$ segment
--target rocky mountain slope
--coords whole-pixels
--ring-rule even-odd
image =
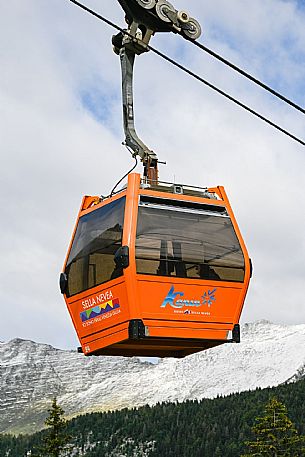
[[[0,432],[29,432],[41,428],[52,397],[57,396],[59,403],[69,416],[87,412],[138,406],[165,401],[182,401],[188,399],[212,398],[218,395],[227,395],[231,393],[277,385],[287,381],[294,381],[303,376],[305,372],[305,325],[284,326],[262,321],[242,326],[242,344],[228,344],[181,359],[163,359],[157,365],[141,361],[136,358],[109,357],[87,358],[81,354],[70,351],[56,349],[48,345],[15,339],[7,343],[0,343]]]

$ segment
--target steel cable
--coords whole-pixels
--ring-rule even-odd
[[[189,41],[202,50],[231,68],[270,93],[291,106],[297,110],[305,114],[305,109],[298,105],[294,102],[283,95],[276,91],[266,84],[251,75],[231,62],[221,56],[212,50],[208,48],[201,43],[190,39],[187,37],[184,38]]]
[[[305,146],[305,142],[277,124],[262,115],[243,103],[233,97],[201,77],[181,64],[180,64],[160,51],[150,45],[146,45],[147,49],[151,51],[157,55],[170,63],[186,73],[210,88],[252,114],[253,115],[266,123],[302,145]],[[89,8],[76,0],[68,0],[73,3],[82,9],[110,26],[115,29],[137,41],[129,32],[122,28],[117,25],[108,19]]]

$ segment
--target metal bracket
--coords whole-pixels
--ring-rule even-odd
[[[137,340],[145,338],[146,334],[146,332],[144,324],[142,320],[138,319],[134,319],[129,322],[129,338],[135,340]]]
[[[125,137],[125,143],[133,152],[134,156],[138,155],[142,160],[144,167],[144,177],[150,182],[156,183],[158,180],[158,159],[155,153],[142,142],[136,133],[134,117],[133,84],[133,77],[135,56],[148,51],[148,45],[151,38],[156,32],[169,32],[180,33],[189,39],[195,39],[200,36],[201,30],[199,23],[194,19],[190,18],[186,12],[182,11],[178,12],[167,0],[118,0],[126,14],[125,19],[128,25],[127,34],[121,32],[112,38],[112,43],[114,47],[114,51],[120,56],[122,79],[123,117]]]

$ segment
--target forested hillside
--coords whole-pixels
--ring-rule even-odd
[[[275,388],[246,392],[212,400],[193,401],[177,404],[159,404],[153,407],[143,407],[136,410],[124,410],[106,413],[95,413],[77,417],[67,423],[67,433],[71,435],[71,444],[74,456],[83,455],[90,457],[135,457],[203,457],[237,457],[245,450],[243,444],[245,440],[251,438],[251,430],[255,417],[263,413],[264,407],[270,397],[275,396],[287,406],[289,416],[296,425],[299,432],[305,435],[305,379],[297,382],[280,386]],[[0,456],[22,457],[43,439],[44,431],[31,436],[14,437],[2,434],[0,442]]]

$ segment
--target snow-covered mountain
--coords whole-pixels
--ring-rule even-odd
[[[305,375],[305,325],[286,326],[273,324],[266,321],[260,321],[242,326],[242,344],[228,344],[189,356],[183,359],[165,359],[156,364],[147,363],[134,358],[130,359],[119,357],[89,357],[70,351],[56,349],[48,345],[17,339],[0,345],[0,431],[34,431],[42,426],[51,400],[55,395],[68,416],[91,411],[97,411],[137,406],[165,401],[182,401],[188,399],[212,398],[218,395],[227,395],[231,393],[277,385],[287,381],[294,381]]]

